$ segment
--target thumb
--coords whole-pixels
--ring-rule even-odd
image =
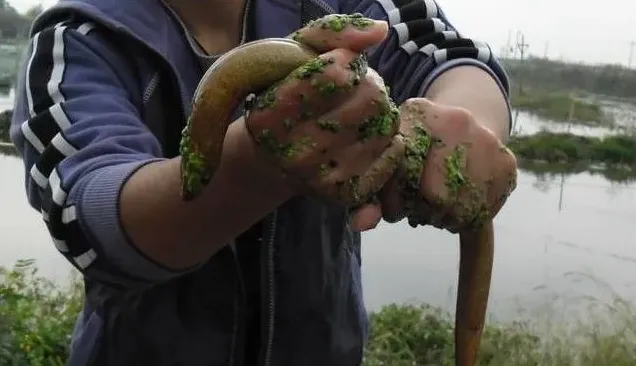
[[[310,22],[304,27],[291,35],[291,38],[312,48],[318,52],[322,53],[339,48],[347,49],[356,52],[360,52],[383,41],[387,35],[388,29],[388,24],[383,21],[379,21],[365,17],[360,14],[343,15],[339,14],[332,14]]]

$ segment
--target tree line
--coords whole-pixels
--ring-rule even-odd
[[[0,0],[0,41],[14,41],[26,38],[32,21],[43,11],[43,7],[39,5],[34,6],[28,10],[23,14],[21,14],[9,4],[7,0]]]
[[[9,137],[9,129],[12,116],[12,111],[10,110],[6,111],[0,112],[0,142],[7,142],[10,140]]]
[[[617,65],[590,65],[564,62],[540,58],[530,58],[522,61],[515,59],[503,59],[502,62],[509,73],[511,78],[516,86],[522,85],[529,88],[546,91],[559,91],[578,90],[600,95],[622,98],[636,98],[636,70]]]

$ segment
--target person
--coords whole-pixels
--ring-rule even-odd
[[[510,130],[509,83],[505,72],[488,47],[457,32],[435,0],[165,0],[62,0],[35,19],[30,35],[30,43],[20,72],[10,136],[23,157],[29,205],[41,213],[57,250],[84,275],[85,304],[76,324],[70,346],[69,365],[327,365],[360,366],[369,331],[361,284],[361,232],[373,229],[382,218],[397,222],[405,215],[394,189],[351,213],[341,204],[320,198],[288,176],[301,175],[314,191],[327,192],[334,183],[365,172],[396,136],[408,136],[413,127],[398,120],[390,134],[356,144],[348,134],[325,135],[311,123],[300,124],[285,138],[294,141],[304,134],[318,138],[330,149],[329,161],[340,162],[330,181],[317,180],[323,157],[311,151],[290,164],[285,178],[255,141],[248,129],[280,125],[282,120],[255,114],[251,128],[239,107],[226,136],[220,168],[199,197],[190,201],[181,200],[179,142],[192,106],[192,97],[205,71],[220,55],[248,41],[299,34],[302,41],[321,49],[322,58],[333,60],[321,77],[338,83],[351,74],[346,65],[364,50],[369,64],[358,86],[327,102],[319,99],[307,107],[317,115],[338,117],[341,123],[356,127],[375,112],[368,104],[382,96],[385,82],[396,105],[416,105],[428,112],[424,123],[431,134],[445,143],[431,147],[422,178],[425,196],[433,202],[447,191],[439,172],[452,144],[467,143],[464,173],[481,187],[494,213],[504,201],[495,198],[514,189],[508,178],[517,166],[511,153],[500,154]],[[365,27],[347,27],[341,31],[304,24],[330,14],[358,14],[377,20]],[[457,210],[451,204],[437,207],[425,224],[447,228],[457,224]],[[307,80],[281,86],[276,97],[284,101],[309,88]]]

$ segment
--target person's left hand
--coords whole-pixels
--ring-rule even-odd
[[[380,203],[367,205],[361,208],[352,219],[354,226],[366,231],[379,223],[379,211],[387,222],[396,222],[406,217],[411,225],[430,225],[453,232],[465,228],[474,227],[495,216],[500,210],[510,194],[516,188],[517,162],[514,156],[491,131],[480,123],[465,109],[439,105],[422,98],[412,98],[400,106],[400,137],[394,143],[402,144],[401,155],[397,158],[403,162],[395,175],[386,183],[380,194]],[[371,223],[369,227],[362,227],[362,223]],[[374,225],[372,218],[378,218]]]

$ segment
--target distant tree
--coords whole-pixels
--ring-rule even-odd
[[[9,129],[12,116],[12,112],[13,111],[9,110],[8,111],[0,112],[0,142],[5,142],[9,141]]]
[[[548,91],[560,91],[577,90],[591,93],[624,98],[636,98],[636,70],[626,68],[619,65],[589,65],[578,63],[568,63],[552,60],[533,58],[529,58],[522,62],[512,59],[502,59],[502,63],[516,82],[523,81],[523,85],[533,89],[538,89]]]
[[[15,39],[25,35],[29,25],[29,21],[25,17],[20,14],[4,0],[0,0],[0,40],[5,39]]]
[[[41,14],[44,10],[43,6],[40,4],[33,6],[27,10],[24,14],[24,17],[31,23],[37,16]]]

